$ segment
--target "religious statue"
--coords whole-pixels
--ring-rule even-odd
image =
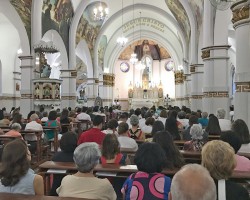
[[[51,68],[49,64],[47,63],[47,59],[45,58],[45,54],[41,53],[40,56],[40,74],[41,78],[49,78],[49,77],[51,73]]]
[[[138,45],[136,45],[134,51],[137,55],[138,60],[141,60],[143,56],[147,55],[152,57],[153,60],[161,60],[161,55],[159,46],[157,44],[153,45],[155,44],[150,44],[148,40],[143,40],[142,44]]]

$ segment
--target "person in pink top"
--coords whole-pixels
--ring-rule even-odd
[[[101,131],[103,124],[103,117],[99,115],[96,115],[93,120],[93,128],[90,129],[86,131],[81,134],[78,140],[78,145],[79,145],[86,142],[95,142],[100,146],[101,146],[105,136],[107,135]]]
[[[5,134],[5,135],[18,137],[22,139],[23,139],[22,135],[20,133],[21,129],[21,125],[18,123],[13,123],[11,126],[11,130],[6,133]]]
[[[224,131],[226,132],[222,132],[221,137],[220,137],[222,141],[229,143],[233,148],[235,152],[236,166],[234,170],[237,171],[246,171],[250,172],[250,160],[247,158],[243,156],[237,155],[238,150],[240,149],[241,145],[240,139],[236,133],[232,131]]]

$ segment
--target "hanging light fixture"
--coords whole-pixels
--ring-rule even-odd
[[[133,48],[133,53],[131,54],[130,63],[134,65],[138,62],[137,55],[134,51],[134,50]],[[135,27],[134,20],[134,0],[133,1],[133,41],[131,42],[134,42],[134,25]]]
[[[125,36],[124,38],[123,31],[123,0],[122,1],[122,36],[117,39],[117,43],[121,46],[124,47],[128,40]]]
[[[136,64],[135,68],[136,66],[136,69],[140,70],[144,70],[146,67],[146,66],[141,60],[137,63],[139,64]],[[140,42],[141,40],[141,11],[140,13]]]
[[[94,6],[93,12],[94,16],[94,20],[99,21],[103,21],[107,16],[108,18],[109,11],[108,7],[103,7],[102,3],[101,2],[100,0],[99,6],[95,7]]]

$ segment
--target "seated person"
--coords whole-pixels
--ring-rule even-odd
[[[176,119],[172,117],[171,117],[167,119],[165,125],[165,130],[169,132],[171,135],[174,141],[175,140],[180,140],[181,138],[180,136],[178,127]]]
[[[138,145],[135,140],[129,137],[128,138],[129,127],[127,123],[125,122],[121,122],[118,127],[118,133],[119,135],[118,140],[121,148],[126,148],[137,151],[138,147]]]
[[[188,141],[192,139],[190,134],[190,130],[193,124],[198,124],[198,117],[194,115],[191,115],[189,118],[189,125],[187,129],[183,132],[183,140]]]
[[[228,143],[234,149],[235,153],[236,162],[236,166],[234,170],[237,171],[246,171],[250,172],[250,160],[247,158],[243,156],[237,155],[238,152],[241,146],[241,143],[239,138],[237,134],[231,131],[224,131],[226,132],[222,132],[220,138],[221,140]]]
[[[48,121],[48,112],[44,111],[42,114],[43,117],[41,118],[41,122],[45,122]]]
[[[171,185],[171,190],[169,194],[169,200],[201,200],[216,200],[217,196],[216,195],[216,187],[214,182],[206,168],[203,167],[197,164],[187,164],[178,171],[174,176]]]
[[[68,132],[63,134],[61,139],[60,142],[60,147],[61,151],[57,152],[52,158],[52,161],[57,162],[74,162],[73,158],[73,154],[75,149],[77,146],[77,136],[75,133],[71,132]],[[50,195],[53,196],[58,196],[56,192],[56,190],[61,184],[62,178],[63,180],[64,175],[57,174],[53,176],[53,182],[52,187],[50,191]]]
[[[190,133],[192,140],[188,141],[184,143],[184,147],[183,149],[187,151],[201,151],[204,144],[203,137],[204,130],[203,132],[202,128],[200,124],[193,124],[190,130]]]
[[[220,108],[218,108],[217,111],[217,115],[219,122],[220,127],[222,132],[224,131],[231,130],[231,121],[227,119],[225,119],[226,111],[224,109]]]
[[[160,144],[160,145],[165,152],[166,164],[166,169],[177,169],[182,167],[185,163],[184,159],[182,155],[176,145],[174,144],[173,139],[170,133],[166,131],[160,131],[156,133],[155,133],[153,138],[153,142]]]
[[[103,141],[102,146],[102,155],[100,160],[102,164],[126,164],[126,160],[127,156],[120,153],[120,150],[119,143],[117,138],[118,137],[113,134],[110,134],[106,135]]]
[[[99,145],[101,146],[104,138],[107,135],[101,131],[101,130],[103,126],[103,120],[102,116],[98,115],[95,115],[93,121],[93,128],[90,129],[81,134],[78,140],[78,145],[85,142],[95,142]]]
[[[57,127],[60,129],[58,130],[60,133],[61,129],[60,123],[57,119],[57,112],[54,110],[52,110],[49,112],[48,121],[45,122],[45,127],[51,128],[56,127]],[[47,130],[45,136],[46,134],[46,139],[50,140],[54,140],[54,131],[52,130]],[[60,134],[58,134],[58,139],[59,141],[62,135]]]
[[[103,133],[108,134],[115,134],[117,137],[118,135],[117,131],[118,123],[116,119],[112,119],[108,121],[107,125],[107,129],[102,131]]]
[[[6,133],[5,134],[5,135],[18,137],[22,139],[23,139],[22,135],[20,133],[22,127],[21,126],[19,123],[13,123],[11,126],[11,130]]]
[[[116,200],[116,194],[110,182],[106,179],[100,179],[94,176],[93,171],[94,167],[98,164],[101,154],[99,148],[97,144],[93,142],[81,144],[75,149],[73,158],[77,168],[78,172],[72,175],[68,175],[63,178],[61,185],[56,191],[60,197],[70,197],[83,198],[103,200]]]
[[[26,124],[25,129],[26,130],[30,130],[43,131],[42,125],[36,121],[39,119],[39,118],[37,114],[32,114],[29,119],[30,119],[30,122]],[[28,142],[31,146],[29,148],[32,153],[35,152],[36,148],[37,136],[34,134],[25,134],[24,138],[25,138],[26,142],[27,140]]]
[[[236,165],[235,153],[233,149],[228,143],[218,140],[214,140],[207,143],[206,143],[202,149],[202,165],[206,168],[207,168],[210,173],[211,176],[215,181],[217,185],[217,190],[220,196],[224,196],[226,200],[247,200],[249,199],[249,195],[246,189],[242,186],[230,180],[228,180],[232,174],[234,169],[235,169]],[[227,188],[225,190],[221,189],[223,188]]]
[[[2,160],[0,168],[0,192],[11,193],[27,194],[32,195],[44,195],[44,185],[42,176],[34,174],[34,171],[30,167],[31,155],[24,141],[19,139],[15,140],[10,142],[6,144],[3,150],[2,156]]]
[[[198,123],[201,124],[202,127],[206,127],[208,124],[208,120],[207,116],[208,118],[208,113],[206,112],[202,112],[201,115],[202,117],[198,119]]]
[[[145,140],[145,135],[141,130],[139,127],[139,120],[138,116],[134,115],[133,114],[130,118],[130,123],[132,127],[129,130],[129,136],[134,139],[141,140]]]
[[[160,172],[166,167],[166,160],[165,153],[159,144],[155,143],[143,143],[139,148],[135,155],[134,161],[138,168],[138,172],[134,173],[128,177],[123,186],[121,190],[123,195],[124,199],[136,200],[137,199],[168,199],[168,194],[170,190],[171,179]]]
[[[145,124],[145,125],[141,127],[142,132],[146,133],[144,134],[150,136],[152,131],[152,127],[155,121],[156,120],[152,117],[150,117],[146,119]]]

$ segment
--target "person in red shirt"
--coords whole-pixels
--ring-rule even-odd
[[[90,129],[86,131],[81,134],[78,140],[78,145],[79,145],[86,142],[96,142],[100,147],[102,144],[103,140],[106,135],[105,133],[101,132],[101,131],[103,124],[103,117],[99,115],[96,115],[93,120],[93,128]]]

